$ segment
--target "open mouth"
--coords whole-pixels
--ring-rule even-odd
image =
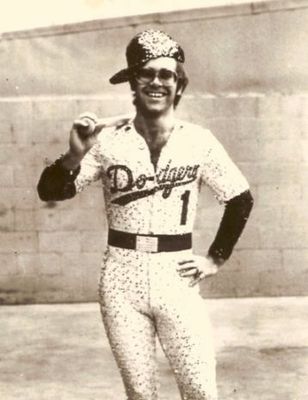
[[[146,95],[152,98],[161,98],[165,96],[165,94],[160,92],[146,92]]]

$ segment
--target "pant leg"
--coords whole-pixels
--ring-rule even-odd
[[[111,257],[105,260],[102,271],[102,276],[100,286],[100,298],[102,317],[111,348],[122,377],[128,400],[157,400],[155,348],[155,329],[153,321],[148,313],[147,277],[145,273],[145,268],[134,258],[130,258],[129,253],[124,257]],[[119,250],[124,253],[123,249]]]
[[[165,258],[165,264],[155,269],[152,275],[152,303],[155,310],[156,328],[160,342],[174,372],[181,395],[183,400],[217,400],[216,377],[216,367],[214,347],[212,336],[212,330],[205,302],[200,295],[198,286],[192,288],[188,286],[189,278],[181,278],[176,271],[177,261],[169,256]]]

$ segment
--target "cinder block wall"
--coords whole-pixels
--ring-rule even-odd
[[[308,97],[306,93],[308,57],[303,50],[307,41],[307,2],[275,2],[251,7],[241,6],[104,21],[4,35],[0,43],[1,86],[0,91],[0,162],[1,166],[0,227],[0,303],[18,303],[80,301],[94,301],[97,297],[97,284],[101,254],[106,242],[106,225],[101,188],[98,183],[71,201],[43,203],[38,199],[35,188],[42,168],[66,150],[68,133],[73,119],[81,112],[90,110],[103,117],[133,111],[127,87],[110,87],[107,83],[109,76],[124,64],[123,50],[132,34],[149,26],[163,27],[182,43],[187,55],[187,70],[192,81],[178,110],[178,116],[210,128],[221,141],[249,180],[255,199],[255,207],[246,229],[231,259],[215,278],[201,285],[203,294],[210,297],[247,296],[307,295],[307,165]],[[201,197],[194,239],[196,252],[204,254],[214,236],[223,211],[206,189]],[[10,53],[11,63],[6,58]]]

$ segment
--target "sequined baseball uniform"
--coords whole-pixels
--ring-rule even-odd
[[[180,277],[176,269],[179,261],[188,260],[192,257],[192,249],[170,252],[152,252],[155,243],[145,235],[169,235],[190,233],[193,227],[199,191],[202,184],[208,185],[220,202],[225,202],[247,190],[249,184],[211,132],[196,125],[176,120],[175,127],[161,153],[155,170],[150,157],[150,152],[144,138],[136,132],[131,119],[123,125],[105,130],[99,135],[97,142],[82,161],[81,169],[75,181],[76,191],[80,192],[85,186],[98,179],[102,180],[109,227],[113,230],[137,234],[136,250],[125,249],[109,245],[103,261],[100,285],[101,310],[107,334],[116,360],[119,366],[129,400],[153,400],[157,398],[155,357],[155,336],[157,335],[173,370],[183,399],[188,400],[212,400],[217,399],[215,371],[215,360],[210,325],[204,303],[197,287],[189,287],[189,278]]]

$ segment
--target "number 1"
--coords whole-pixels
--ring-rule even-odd
[[[182,194],[181,199],[183,203],[182,205],[181,220],[180,224],[183,225],[185,225],[187,221],[188,205],[190,193],[191,192],[187,190]]]

